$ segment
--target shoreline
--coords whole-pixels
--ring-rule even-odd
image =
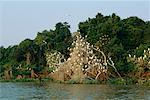
[[[80,82],[72,80],[61,82],[63,81],[54,80],[50,78],[44,78],[40,80],[39,79],[29,78],[25,78],[23,79],[18,79],[4,80],[2,80],[1,78],[0,83],[7,82],[33,82],[37,83],[35,82],[40,83],[49,82],[53,83],[66,84],[94,84],[92,85],[96,84],[109,85],[137,85],[150,86],[150,79],[148,80],[138,80],[138,82],[134,82],[134,80],[129,79],[131,80],[126,79],[128,80],[123,79],[123,80],[119,78],[117,78],[105,81],[88,80],[84,80],[83,82]]]

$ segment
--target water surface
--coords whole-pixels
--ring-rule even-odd
[[[145,100],[150,100],[150,87],[146,87],[134,85],[122,85],[124,86],[118,85],[100,85],[96,84],[92,85],[88,84],[65,84],[47,83],[41,83],[43,84],[37,83],[26,83],[28,82],[20,83],[13,83],[9,82],[7,83],[0,83],[0,100],[69,100],[67,99],[72,100],[138,100],[136,99]]]

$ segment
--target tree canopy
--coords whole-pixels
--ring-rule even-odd
[[[141,19],[135,16],[130,17],[125,19],[122,19],[114,13],[112,15],[106,16],[105,16],[100,13],[99,13],[93,18],[89,18],[85,21],[79,23],[79,30],[78,30],[83,37],[92,45],[96,48],[98,48],[103,51],[109,57],[111,57],[114,62],[116,67],[121,74],[122,75],[127,76],[128,73],[133,71],[135,67],[131,62],[128,62],[127,57],[129,53],[132,56],[136,55],[138,57],[142,56],[145,49],[150,48],[150,21],[144,21]],[[4,70],[6,70],[10,68],[15,72],[16,71],[19,75],[20,71],[18,68],[22,67],[21,68],[26,71],[29,67],[35,70],[37,73],[41,71],[45,68],[49,66],[47,65],[46,64],[46,55],[44,55],[48,52],[52,52],[54,51],[59,52],[63,55],[65,59],[69,58],[70,51],[67,49],[72,47],[71,46],[71,45],[74,39],[73,35],[70,31],[70,25],[66,22],[60,22],[55,25],[55,29],[54,30],[48,29],[50,30],[45,30],[41,32],[38,32],[36,37],[32,40],[30,39],[26,39],[21,42],[17,45],[6,47],[8,48],[0,47],[0,75],[3,76],[4,72]],[[95,53],[98,57],[101,55]],[[17,75],[16,73],[13,74]]]

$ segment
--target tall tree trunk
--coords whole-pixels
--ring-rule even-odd
[[[27,52],[26,57],[26,64],[31,64],[32,56],[30,52]]]

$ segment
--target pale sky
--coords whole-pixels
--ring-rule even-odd
[[[40,32],[46,29],[48,30],[53,29],[56,23],[59,22],[64,22],[64,21],[68,22],[71,26],[71,30],[72,32],[77,31],[79,22],[84,21],[88,19],[88,17],[93,18],[98,12],[103,14],[104,15],[112,15],[110,14],[115,13],[118,15],[123,19],[132,16],[137,16],[142,19],[146,21],[150,20],[150,1],[148,0],[132,0],[134,1],[128,0],[85,0],[79,1],[81,0],[75,1],[76,0],[70,1],[65,1],[61,0],[53,1],[24,1],[26,0],[18,1],[8,0],[4,1],[0,1],[0,46],[8,47],[10,45],[14,45],[19,43],[23,40],[27,38],[34,39],[36,36],[37,32]]]

